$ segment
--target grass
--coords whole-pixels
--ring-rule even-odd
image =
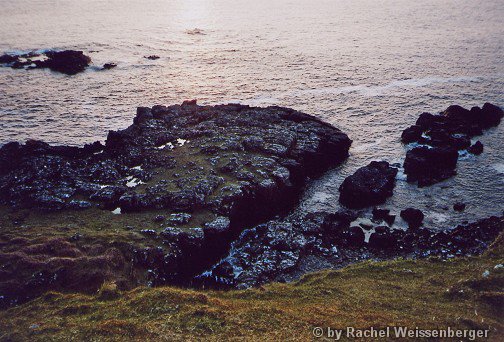
[[[502,234],[483,256],[453,259],[445,262],[438,259],[418,260],[398,260],[383,262],[362,262],[337,271],[325,271],[307,275],[298,282],[289,284],[272,284],[255,289],[225,292],[181,289],[172,287],[147,288],[141,287],[125,292],[118,291],[114,284],[106,284],[94,295],[49,293],[23,305],[0,312],[0,340],[6,341],[31,340],[35,341],[102,340],[120,341],[161,340],[173,341],[202,340],[216,341],[231,340],[313,340],[313,327],[343,328],[349,326],[360,328],[395,326],[418,327],[424,329],[444,328],[475,329],[490,329],[490,340],[498,340],[503,333],[504,301],[504,268],[497,266],[504,263],[504,237]]]

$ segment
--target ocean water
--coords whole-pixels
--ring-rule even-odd
[[[180,103],[186,99],[196,99],[203,104],[238,102],[257,106],[278,105],[291,107],[318,116],[345,131],[354,141],[348,161],[309,186],[298,208],[303,211],[338,210],[338,188],[344,178],[373,159],[402,163],[407,148],[400,143],[400,131],[414,123],[421,112],[440,112],[453,103],[469,107],[489,101],[504,107],[504,2],[500,0],[475,1],[467,0],[254,0],[17,0],[0,2],[0,52],[18,52],[39,49],[82,49],[93,58],[94,66],[82,74],[67,76],[44,70],[27,71],[0,67],[0,144],[32,138],[42,139],[50,143],[79,145],[105,138],[108,131],[128,127],[135,114],[135,107]],[[486,148],[481,156],[462,156],[459,161],[457,177],[421,190],[404,181],[403,175],[399,174],[394,196],[385,204],[396,213],[409,205],[426,211],[426,225],[440,230],[462,222],[502,213],[504,189],[504,123],[480,137]],[[450,208],[456,200],[467,203],[466,212],[456,213]],[[99,66],[114,61],[119,67],[108,71],[99,71]],[[162,57],[154,62],[142,57],[154,54]]]

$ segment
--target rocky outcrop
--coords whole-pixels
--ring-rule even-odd
[[[111,248],[119,249],[122,260],[129,260],[115,271],[118,278],[122,277],[124,267],[144,271],[138,278],[152,285],[171,283],[181,284],[214,263],[227,252],[231,240],[247,226],[254,226],[292,208],[309,178],[315,177],[347,158],[351,140],[338,129],[311,116],[294,110],[280,107],[257,108],[235,104],[212,106],[198,106],[195,101],[186,101],[182,105],[139,108],[133,124],[124,130],[109,132],[105,145],[95,143],[82,147],[52,146],[40,141],[29,140],[25,144],[9,143],[0,148],[0,203],[15,212],[24,210],[53,216],[57,220],[68,216],[89,218],[88,210],[97,211],[106,215],[86,230],[84,250],[74,246],[82,243],[69,235],[64,240],[79,250],[83,257],[73,260],[77,264],[92,257],[101,262],[100,256]],[[18,285],[28,283],[32,273],[15,273],[13,268],[4,268],[2,276],[6,283],[14,279]],[[67,267],[60,265],[46,268],[46,278],[50,278]],[[40,285],[40,291],[65,287],[59,282]],[[7,246],[0,244],[0,258],[11,258]],[[114,222],[124,215],[130,215],[125,226]],[[98,273],[101,280],[115,279],[108,274]],[[25,260],[30,260],[32,250],[27,246]],[[12,294],[11,301],[22,300],[21,296]],[[141,222],[143,229],[136,229],[133,222]],[[16,237],[17,225],[8,232]],[[43,227],[49,237],[51,229]],[[89,249],[93,243],[101,246]],[[118,246],[117,240],[125,241]],[[29,271],[37,271],[38,266]]]
[[[291,219],[283,221],[272,221],[244,231],[234,244],[229,255],[218,263],[208,271],[196,277],[194,283],[199,286],[223,288],[233,287],[244,288],[260,285],[272,281],[289,281],[297,279],[305,273],[330,268],[339,268],[356,261],[370,259],[380,260],[399,257],[421,258],[435,256],[446,259],[468,254],[475,255],[483,252],[487,247],[504,230],[504,217],[493,217],[470,224],[459,226],[452,230],[435,233],[426,228],[409,229],[405,231],[384,226],[375,227],[368,243],[364,243],[364,233],[360,227],[350,225],[348,214],[341,213],[328,215],[323,213],[309,215],[300,219]]]
[[[74,75],[85,70],[89,65],[91,61],[91,58],[85,55],[83,51],[65,50],[63,51],[48,51],[44,53],[40,53],[32,52],[27,54],[17,55],[10,55],[6,54],[0,57],[0,64],[5,64],[13,68],[18,69],[25,68],[29,69],[46,68],[69,75]]]
[[[353,175],[349,176],[344,180],[339,189],[340,193],[339,201],[348,208],[362,208],[384,203],[388,197],[392,196],[395,183],[395,177],[398,171],[397,168],[390,167],[389,163],[382,161],[381,162],[373,161],[367,166],[359,168]]]
[[[403,143],[417,143],[424,146],[414,148],[407,152],[404,167],[409,182],[418,182],[418,186],[428,186],[446,179],[456,174],[456,165],[458,157],[457,151],[466,149],[477,156],[483,152],[483,144],[479,141],[471,146],[471,137],[483,134],[483,130],[499,125],[504,113],[499,107],[486,102],[482,108],[474,107],[470,110],[455,105],[449,107],[439,115],[433,115],[429,113],[422,113],[414,125],[404,130],[401,136]]]
[[[417,147],[407,152],[404,164],[404,171],[407,175],[407,180],[411,182],[417,181],[419,187],[431,185],[456,175],[456,168],[458,157],[457,149],[450,147],[423,147]]]
[[[240,105],[200,106],[192,103],[167,107],[139,108],[133,125],[122,131],[110,131],[105,146],[96,143],[82,147],[52,146],[40,141],[28,140],[26,144],[10,143],[0,148],[0,202],[15,207],[36,208],[48,210],[70,209],[72,201],[78,199],[106,209],[121,208],[122,212],[162,209],[191,212],[204,208],[228,217],[246,217],[258,205],[271,214],[280,212],[284,202],[292,202],[290,195],[299,191],[307,177],[314,176],[346,159],[351,141],[344,133],[308,115],[281,107],[255,108]]]

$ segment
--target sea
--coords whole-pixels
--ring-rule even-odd
[[[408,148],[400,142],[401,131],[414,123],[421,112],[438,113],[454,103],[469,108],[489,101],[504,108],[504,1],[498,0],[209,0],[1,0],[0,5],[0,53],[22,53],[35,50],[62,49],[82,50],[93,59],[93,65],[82,74],[69,76],[45,70],[17,70],[0,66],[0,145],[13,141],[40,139],[53,144],[81,145],[106,138],[107,132],[131,125],[137,106],[168,105],[196,98],[200,104],[242,103],[254,106],[286,106],[317,116],[346,132],[353,141],[348,161],[310,183],[295,212],[340,211],[338,187],[346,176],[373,160],[402,164]],[[481,156],[460,154],[456,177],[423,189],[407,182],[400,168],[394,195],[382,207],[391,209],[394,214],[407,207],[419,208],[427,214],[423,224],[433,229],[448,229],[465,222],[503,213],[504,206],[504,123],[479,137],[486,148]],[[467,203],[466,211],[456,213],[452,208],[455,202]],[[114,70],[102,71],[101,65],[111,62],[118,64]],[[151,55],[159,55],[157,60],[145,59]],[[369,210],[365,210],[362,217],[370,217]],[[396,227],[404,227],[399,217]]]

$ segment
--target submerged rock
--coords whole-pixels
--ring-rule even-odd
[[[456,211],[464,211],[466,207],[466,204],[461,202],[458,202],[453,205],[453,209]]]
[[[384,203],[388,197],[392,196],[395,183],[395,177],[398,171],[396,168],[390,167],[388,162],[382,161],[380,162],[374,161],[368,165],[360,168],[352,175],[347,177],[341,185],[339,189],[340,193],[339,201],[348,208],[362,208],[378,204]]]
[[[117,65],[116,63],[105,63],[102,68],[104,70],[109,70],[118,66]]]

